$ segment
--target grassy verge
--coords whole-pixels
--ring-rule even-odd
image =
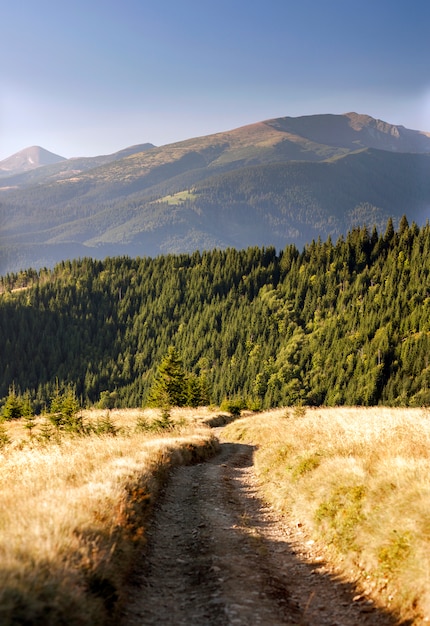
[[[201,425],[196,412],[171,414],[176,426],[163,432],[138,427],[141,412],[111,412],[108,417],[102,413],[85,414],[85,419],[99,424],[109,421],[108,434],[85,436],[44,436],[45,422],[40,418],[30,437],[24,423],[19,420],[2,425],[9,441],[0,448],[0,465],[2,480],[0,496],[0,622],[2,626],[43,624],[47,626],[109,624],[118,623],[117,617],[123,601],[124,585],[145,537],[145,526],[151,507],[171,467],[208,458],[217,450],[217,443],[208,428]]]
[[[255,463],[261,486],[267,500],[279,510],[305,526],[314,537],[326,547],[327,558],[340,568],[347,578],[360,581],[363,591],[372,596],[376,603],[388,608],[405,619],[430,621],[430,412],[421,409],[353,408],[281,410],[242,419],[226,427],[224,435],[230,439],[248,442],[258,446]]]

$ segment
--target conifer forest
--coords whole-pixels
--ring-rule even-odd
[[[100,261],[87,258],[61,262],[52,269],[22,271],[0,277],[0,343],[3,375],[0,380],[0,396],[3,408],[11,394],[24,400],[37,412],[45,410],[59,389],[72,389],[82,406],[136,407],[150,403],[159,369],[168,354],[173,355],[188,393],[178,390],[178,404],[219,404],[227,398],[253,409],[290,405],[359,405],[430,406],[430,224],[420,227],[403,217],[396,231],[390,218],[383,233],[358,226],[337,241],[314,241],[300,250],[291,244],[281,251],[271,248],[230,249],[142,258],[116,257]]]

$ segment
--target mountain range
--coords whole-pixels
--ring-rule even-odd
[[[318,115],[272,119],[224,132],[157,147],[147,143],[132,146],[111,155],[66,159],[37,147],[28,148],[0,162],[0,274],[30,267],[51,266],[62,259],[89,256],[97,258],[116,255],[147,256],[216,248],[274,245],[278,249],[291,242],[301,246],[316,238],[339,237],[357,224],[384,229],[389,216],[396,222],[405,213],[410,221],[422,223],[429,217],[430,197],[430,134],[409,129],[355,113],[341,115]]]

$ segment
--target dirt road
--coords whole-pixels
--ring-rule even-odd
[[[356,589],[337,580],[300,529],[279,519],[258,497],[253,467],[253,450],[251,446],[223,442],[220,454],[209,462],[175,469],[154,516],[147,546],[141,560],[141,568],[130,591],[130,601],[121,626],[167,625],[176,626],[187,625],[208,626],[247,625],[251,626],[298,625],[327,626],[392,625],[398,622],[377,609],[363,597],[359,597]]]

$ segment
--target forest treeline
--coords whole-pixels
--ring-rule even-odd
[[[38,412],[46,407],[59,385],[73,389],[82,403],[90,406],[107,398],[115,406],[140,406],[147,403],[158,367],[173,345],[189,377],[204,381],[208,401],[219,404],[224,398],[239,399],[251,409],[293,404],[322,405],[430,405],[430,224],[420,227],[403,217],[396,232],[390,219],[383,234],[360,226],[335,242],[315,240],[300,251],[291,244],[279,253],[273,248],[230,249],[146,258],[117,257],[99,261],[87,258],[59,263],[53,270],[29,270],[0,277],[0,342],[3,373],[0,382],[0,397],[5,402],[11,387],[30,401]]]

